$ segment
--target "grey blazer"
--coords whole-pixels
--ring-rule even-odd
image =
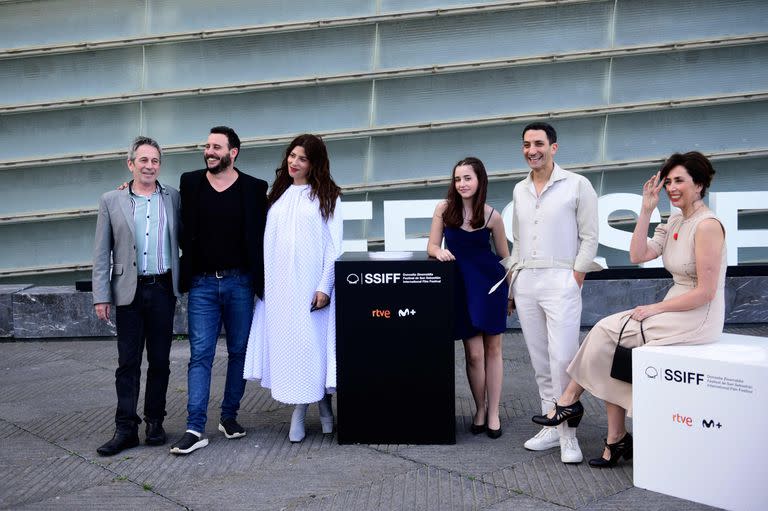
[[[128,188],[107,192],[100,197],[93,256],[92,284],[94,304],[101,303],[113,303],[118,306],[130,304],[134,299],[137,283],[137,268],[133,212]],[[171,248],[171,266],[174,294],[180,298],[178,282],[179,276],[179,254],[178,241],[180,225],[180,194],[176,189],[160,184],[169,229]]]

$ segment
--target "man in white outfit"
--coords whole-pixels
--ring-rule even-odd
[[[555,163],[553,158],[558,148],[556,133],[553,127],[545,123],[531,123],[523,129],[523,154],[532,172],[516,186],[513,193],[513,246],[510,266],[518,272],[513,285],[514,301],[534,370],[540,396],[542,413],[547,414],[569,382],[566,369],[577,351],[581,316],[581,289],[586,273],[601,268],[593,262],[598,246],[597,196],[590,182],[583,176],[564,170]],[[545,427],[524,444],[525,448],[538,451],[560,446],[563,463],[580,463],[583,458],[574,429],[565,422],[556,427]]]

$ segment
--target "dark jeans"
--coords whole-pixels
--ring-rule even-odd
[[[116,307],[116,320],[118,356],[118,368],[115,374],[115,382],[118,401],[116,413],[117,431],[135,432],[141,421],[136,412],[140,388],[142,354],[146,343],[148,365],[146,383],[144,406],[144,417],[148,420],[162,420],[165,415],[166,395],[170,373],[169,355],[172,338],[173,319],[176,300],[173,291],[171,277],[167,275],[159,278],[153,283],[138,283],[134,300],[130,305]]]
[[[218,337],[223,323],[225,328],[228,358],[224,395],[221,406],[221,419],[236,418],[244,391],[246,382],[243,377],[246,350],[254,308],[254,288],[251,274],[238,272],[221,278],[211,275],[198,275],[193,277],[188,297],[188,320],[190,352],[190,360],[188,368],[188,410],[187,429],[201,433],[205,432],[211,381],[211,374]]]

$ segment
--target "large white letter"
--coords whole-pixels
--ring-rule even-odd
[[[405,219],[410,218],[431,218],[440,199],[431,200],[400,200],[383,202],[385,251],[426,251],[428,240],[424,238],[412,239],[406,239]]]
[[[609,225],[609,217],[613,212],[621,210],[628,210],[638,215],[641,209],[642,203],[642,196],[637,194],[623,193],[605,194],[599,198],[598,206],[599,228],[599,240],[600,244],[623,251],[628,251],[632,237],[632,233],[615,228]],[[658,258],[639,265],[642,267],[659,267],[663,266],[661,258]],[[658,209],[655,209],[651,216],[651,222],[660,222],[661,218]]]
[[[343,221],[354,220],[368,220],[372,219],[372,201],[367,201],[347,202],[341,201],[341,212]],[[342,248],[343,252],[368,252],[368,247],[367,239],[358,239],[346,240],[342,240]]]
[[[723,192],[711,193],[709,201],[710,207],[723,224],[726,234],[727,256],[729,264],[738,265],[738,247],[768,247],[768,229],[738,229],[738,211],[743,210],[761,210],[766,209],[768,202],[768,192],[762,191],[741,191],[739,192]]]

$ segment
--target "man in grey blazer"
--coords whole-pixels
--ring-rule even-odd
[[[118,357],[118,367],[114,376],[117,395],[116,428],[114,437],[96,450],[100,455],[110,456],[139,444],[138,425],[142,422],[137,413],[142,355],[146,344],[148,365],[143,413],[146,424],[146,445],[163,445],[167,440],[162,424],[165,415],[166,395],[170,371],[169,360],[175,304],[178,296],[179,257],[178,240],[180,199],[178,191],[157,181],[161,164],[161,149],[156,141],[147,137],[137,137],[129,149],[127,164],[133,178],[126,188],[105,193],[100,197],[94,248],[92,281],[95,312],[101,321],[109,321],[111,304],[115,305]]]

